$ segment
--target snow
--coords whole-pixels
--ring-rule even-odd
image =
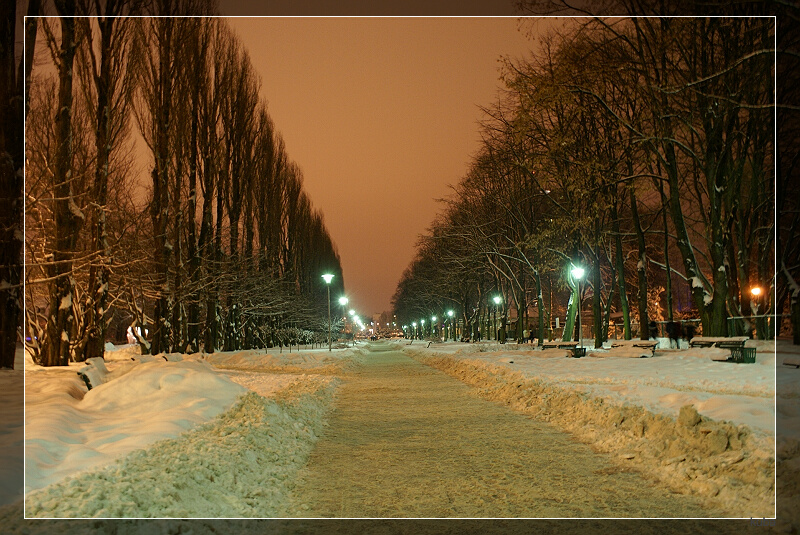
[[[774,343],[750,341],[745,345],[757,347],[756,364],[739,364],[715,361],[711,358],[720,352],[730,354],[729,350],[714,348],[696,348],[681,350],[657,349],[655,358],[634,358],[614,350],[619,356],[609,356],[608,350],[589,347],[585,358],[566,358],[566,350],[535,350],[532,345],[472,344],[451,343],[432,345],[429,351],[433,354],[446,354],[461,360],[475,360],[520,372],[525,376],[564,388],[587,393],[618,405],[634,405],[676,418],[682,405],[694,404],[700,414],[716,420],[723,420],[745,425],[766,434],[773,435],[775,427],[775,381],[774,374],[776,359]],[[593,346],[594,340],[584,340],[585,346]]]
[[[359,349],[280,352],[275,350],[186,355],[175,354],[156,356],[140,355],[137,343],[118,347],[106,343],[105,367],[110,371],[95,388],[88,390],[77,374],[88,363],[72,363],[67,367],[40,367],[19,349],[14,370],[4,370],[0,377],[3,404],[14,417],[6,421],[0,433],[1,506],[19,501],[23,493],[23,444],[25,449],[24,488],[32,510],[49,517],[55,512],[50,496],[64,485],[80,486],[78,479],[90,480],[109,471],[120,470],[119,463],[128,463],[142,473],[148,457],[180,448],[187,449],[193,458],[182,464],[174,477],[187,477],[203,463],[192,442],[206,443],[219,425],[218,416],[223,418],[250,393],[257,397],[249,405],[253,411],[266,413],[282,431],[277,437],[271,429],[263,440],[274,442],[272,449],[258,450],[257,465],[270,464],[286,454],[290,460],[277,463],[293,473],[303,466],[306,457],[298,452],[310,452],[320,430],[329,398],[336,382],[333,372],[361,357]],[[130,513],[130,504],[108,503],[86,503],[74,514],[112,516]],[[152,511],[139,510],[133,516],[197,516],[197,510],[170,509],[162,502],[151,504]],[[269,400],[293,391],[297,393],[318,392],[317,399],[305,399],[299,408],[289,409]],[[205,509],[221,516],[254,516],[253,512],[242,505]],[[150,499],[158,493],[140,480],[138,492]],[[220,450],[217,455],[226,456],[236,463],[235,445],[228,444],[228,451]],[[248,483],[250,493],[262,487],[266,482],[258,478]],[[282,484],[293,478],[273,471],[271,477]],[[23,376],[25,388],[25,423],[23,440]],[[275,483],[263,493],[277,492],[285,497],[287,491],[276,491]],[[251,474],[269,475],[270,471],[250,469]],[[277,514],[277,510],[259,511],[266,516]],[[251,425],[237,433],[254,433]],[[306,413],[306,421],[296,415]],[[237,479],[242,485],[246,474]]]
[[[14,370],[0,370],[0,401],[11,415],[0,430],[0,505],[19,503],[25,484],[27,516],[103,516],[218,517],[279,516],[293,481],[323,429],[325,417],[343,367],[357,365],[363,354],[362,349],[279,351],[275,349],[144,358],[135,343],[107,351],[105,364],[109,371],[104,383],[88,392],[76,373],[85,363],[49,368],[37,366],[19,350]],[[755,365],[713,361],[714,349],[657,349],[654,358],[611,357],[607,351],[590,349],[583,359],[566,358],[564,350],[533,351],[532,346],[451,343],[399,345],[407,354],[449,358],[477,369],[482,366],[500,367],[548,385],[604,401],[608,406],[637,407],[677,419],[686,405],[694,405],[701,416],[751,430],[790,470],[800,459],[800,370],[782,364],[800,355],[800,348],[783,342],[746,342],[758,351]],[[214,496],[208,482],[223,481],[225,494]],[[164,490],[182,485],[181,501]],[[23,383],[27,407],[23,440]],[[93,499],[64,499],[87,495]]]
[[[40,489],[76,472],[101,467],[117,457],[165,438],[173,437],[216,416],[233,404],[246,389],[212,370],[210,365],[202,361],[166,362],[162,361],[137,364],[120,363],[109,367],[110,374],[104,383],[83,394],[79,380],[73,366],[53,373],[49,370],[36,370],[26,374],[26,491]],[[67,376],[71,371],[75,378]]]

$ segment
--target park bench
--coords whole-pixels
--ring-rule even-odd
[[[105,382],[105,378],[109,372],[105,365],[104,360],[98,356],[94,358],[85,359],[86,365],[81,368],[77,371],[77,375],[83,380],[89,390]]]
[[[786,357],[783,362],[783,365],[789,366],[793,366],[797,369],[798,368],[800,368],[800,356],[796,356],[792,355],[793,356]]]
[[[578,343],[577,341],[567,341],[553,340],[544,342],[540,345],[544,349],[551,349],[555,348],[560,349],[566,349],[570,351],[572,357],[579,358],[586,355],[586,347],[577,347]]]
[[[713,347],[730,350],[730,355],[725,355],[711,356],[712,360],[717,361],[741,363],[754,363],[756,360],[756,348],[751,348],[745,347],[745,342],[750,338],[746,337],[693,337],[690,342],[690,347],[695,347],[708,348]]]
[[[617,353],[625,353],[625,356],[636,357],[638,353],[638,358],[645,357],[653,357],[658,344],[658,340],[613,340],[608,354]]]
[[[750,338],[746,337],[709,337],[695,336],[690,341],[690,347],[697,347],[705,348],[712,347],[717,347],[725,349],[740,348],[744,347],[745,342]]]

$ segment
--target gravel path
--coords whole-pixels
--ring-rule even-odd
[[[720,516],[714,512],[700,507],[698,500],[666,491],[634,473],[621,471],[606,458],[551,426],[478,397],[473,388],[385,346],[374,345],[363,366],[344,375],[328,428],[314,449],[292,496],[292,515],[302,517],[372,518],[599,517],[697,517]]]

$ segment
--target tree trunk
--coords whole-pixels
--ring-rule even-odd
[[[153,185],[153,199],[151,205],[151,214],[155,244],[153,253],[156,276],[156,291],[158,295],[154,311],[154,320],[151,350],[152,354],[158,354],[168,349],[170,331],[169,326],[170,296],[169,265],[172,248],[168,234],[169,188],[169,130],[172,84],[170,72],[170,65],[172,54],[172,43],[173,19],[159,19],[157,29],[160,35],[158,78],[158,100],[156,113],[155,144],[155,166],[152,173]]]
[[[61,26],[61,43],[58,69],[59,83],[57,112],[55,121],[56,137],[56,150],[54,170],[54,195],[53,208],[55,223],[54,250],[49,274],[53,281],[49,290],[49,311],[43,350],[43,366],[69,365],[70,345],[74,318],[72,309],[75,282],[72,276],[72,269],[78,233],[84,221],[84,216],[74,202],[72,187],[72,130],[71,126],[72,108],[73,66],[76,46],[75,20],[67,15],[75,14],[75,2],[57,2]]]
[[[0,70],[3,74],[0,83],[0,124],[5,125],[0,134],[0,206],[4,207],[0,212],[0,286],[0,368],[13,368],[19,329],[23,322],[22,306],[23,296],[22,277],[23,205],[23,166],[24,158],[23,133],[24,120],[22,98],[24,90],[26,99],[28,83],[23,84],[23,75],[26,82],[30,78],[36,35],[37,18],[27,18],[25,30],[26,48],[26,72],[15,76],[15,41],[16,3],[8,2],[3,4],[0,14]],[[39,0],[30,0],[27,15],[34,17],[39,13]]]
[[[639,338],[645,340],[650,338],[647,299],[648,301],[647,267],[647,262],[646,245],[639,215],[637,201],[635,195],[634,190],[630,188],[630,200],[634,227],[637,239],[638,252],[639,254],[637,265],[638,291],[638,300],[639,322],[640,327]]]
[[[616,207],[616,205],[612,205],[612,216],[613,220],[612,225],[615,242],[615,266],[617,284],[619,289],[621,310],[623,319],[623,336],[625,340],[631,340],[630,310],[627,293],[624,264],[623,247],[620,227]]]
[[[97,151],[93,191],[94,205],[92,225],[94,230],[93,243],[93,250],[97,256],[90,266],[87,317],[87,337],[84,358],[104,357],[104,348],[106,324],[105,318],[110,274],[109,264],[110,258],[106,229],[106,219],[105,214],[107,199],[110,152],[110,131],[111,107],[109,90],[111,82],[111,37],[117,18],[105,17],[98,20],[101,38],[100,55],[100,74],[96,77],[97,103],[95,146]]]

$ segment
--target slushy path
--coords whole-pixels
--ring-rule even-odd
[[[472,388],[443,373],[419,363],[386,345],[374,343],[364,366],[345,375],[328,428],[314,449],[294,496],[292,516],[353,518],[358,517],[509,517],[695,517],[716,516],[713,511],[703,510],[694,499],[669,493],[637,475],[615,469],[606,458],[553,427],[495,403],[480,399]]]

